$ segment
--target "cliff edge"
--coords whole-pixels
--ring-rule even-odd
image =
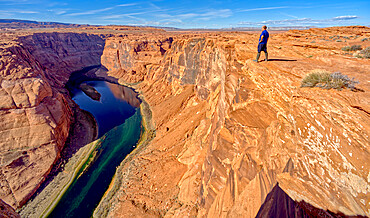
[[[68,79],[71,72],[82,69],[87,66],[100,64],[100,59],[104,46],[104,40],[97,36],[93,35],[70,33],[36,33],[29,35],[2,40],[0,51],[0,159],[0,198],[10,205],[15,208],[21,207],[32,195],[45,179],[59,155],[68,136],[73,114],[71,107],[73,103],[63,85]]]
[[[318,208],[348,215],[370,215],[370,173],[369,134],[370,127],[369,68],[369,59],[354,58],[340,49],[345,46],[360,43],[364,48],[369,46],[369,42],[361,39],[370,37],[370,29],[366,27],[342,27],[273,33],[269,42],[270,61],[258,63],[252,61],[256,54],[257,33],[213,33],[160,35],[145,38],[133,36],[111,38],[106,41],[102,62],[109,70],[110,75],[119,77],[122,83],[131,83],[145,98],[151,108],[157,136],[117,172],[122,176],[121,186],[112,198],[103,201],[97,211],[112,217],[121,217],[135,215],[160,216],[255,217],[267,195],[277,183],[295,201],[304,201]],[[360,80],[360,92],[353,92],[347,89],[341,91],[316,88],[301,88],[300,83],[305,75],[316,69],[339,72]],[[332,39],[337,37],[347,39],[340,42]]]

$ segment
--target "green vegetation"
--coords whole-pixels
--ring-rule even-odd
[[[339,72],[337,72],[331,73],[324,70],[314,70],[303,79],[301,83],[301,87],[319,87],[325,89],[334,89],[341,90],[344,88],[349,88],[353,91],[356,90],[355,85],[359,83],[359,82],[354,80],[354,78],[350,79],[347,75],[344,75]]]
[[[360,52],[360,56],[363,58],[369,59],[370,57],[370,47],[367,47],[367,48],[363,50]]]
[[[364,38],[360,41],[364,42],[370,40],[368,38]]]
[[[362,50],[361,45],[354,45],[352,46],[346,46],[341,49],[344,51],[354,51],[361,50],[361,48]]]

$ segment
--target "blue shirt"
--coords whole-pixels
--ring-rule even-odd
[[[262,32],[259,39],[259,45],[260,44],[267,44],[267,41],[269,37],[269,32],[268,34],[267,30],[266,30],[262,31]],[[260,42],[261,41],[261,37],[264,36],[262,42]]]

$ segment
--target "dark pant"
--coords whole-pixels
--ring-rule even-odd
[[[267,44],[258,44],[258,53],[261,53],[259,52],[264,51],[266,54],[267,52]]]

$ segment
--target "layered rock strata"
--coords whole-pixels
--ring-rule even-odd
[[[142,216],[200,216],[217,217],[234,216],[255,217],[268,194],[278,182],[281,188],[289,197],[298,202],[302,200],[318,208],[348,215],[370,215],[370,158],[369,149],[370,109],[369,60],[355,58],[340,49],[345,46],[359,44],[365,47],[370,46],[370,42],[362,39],[370,38],[370,30],[366,27],[344,27],[272,33],[269,42],[270,62],[257,64],[251,61],[255,56],[257,33],[173,33],[157,32],[153,34],[136,32],[119,35],[107,39],[106,43],[97,36],[71,33],[55,33],[27,35],[1,48],[0,66],[1,80],[0,99],[1,106],[0,115],[1,199],[14,207],[20,207],[38,187],[49,171],[63,146],[68,133],[72,115],[69,98],[64,86],[71,72],[87,66],[99,65],[101,56],[102,64],[109,69],[109,75],[119,79],[119,83],[133,85],[142,95],[150,107],[155,131],[155,137],[131,155],[117,171],[120,186],[111,190],[110,197],[104,199],[96,210],[111,217]],[[333,72],[339,71],[360,81],[359,92],[301,88],[299,83],[305,75],[315,69]]]
[[[255,217],[267,195],[277,183],[295,201],[303,200],[318,208],[348,215],[370,215],[370,174],[369,133],[370,127],[369,74],[370,60],[350,58],[340,50],[346,44],[328,40],[336,36],[349,38],[347,44],[362,43],[364,48],[370,44],[362,39],[370,36],[369,28],[361,27],[341,28],[313,29],[305,31],[292,31],[272,35],[269,47],[271,61],[257,64],[253,62],[258,34],[240,33],[221,33],[189,34],[169,36],[165,35],[145,39],[136,37],[114,38],[107,40],[101,63],[110,70],[109,74],[120,78],[121,83],[131,83],[140,91],[150,105],[156,130],[156,136],[146,147],[130,157],[131,162],[126,162],[117,173],[122,176],[121,186],[113,197],[102,202],[98,211],[108,211],[108,217],[122,217],[134,215],[160,216]],[[303,77],[314,69],[323,69],[332,72],[339,71],[360,81],[360,92],[301,88],[300,83]]]
[[[1,86],[0,91],[0,182],[1,186],[0,198],[15,208],[22,206],[38,188],[43,181],[58,157],[68,136],[70,125],[72,121],[71,100],[63,86],[72,72],[91,65],[99,65],[104,45],[104,41],[99,37],[94,35],[67,33],[40,33],[17,38],[11,46],[0,48],[0,82]]]

